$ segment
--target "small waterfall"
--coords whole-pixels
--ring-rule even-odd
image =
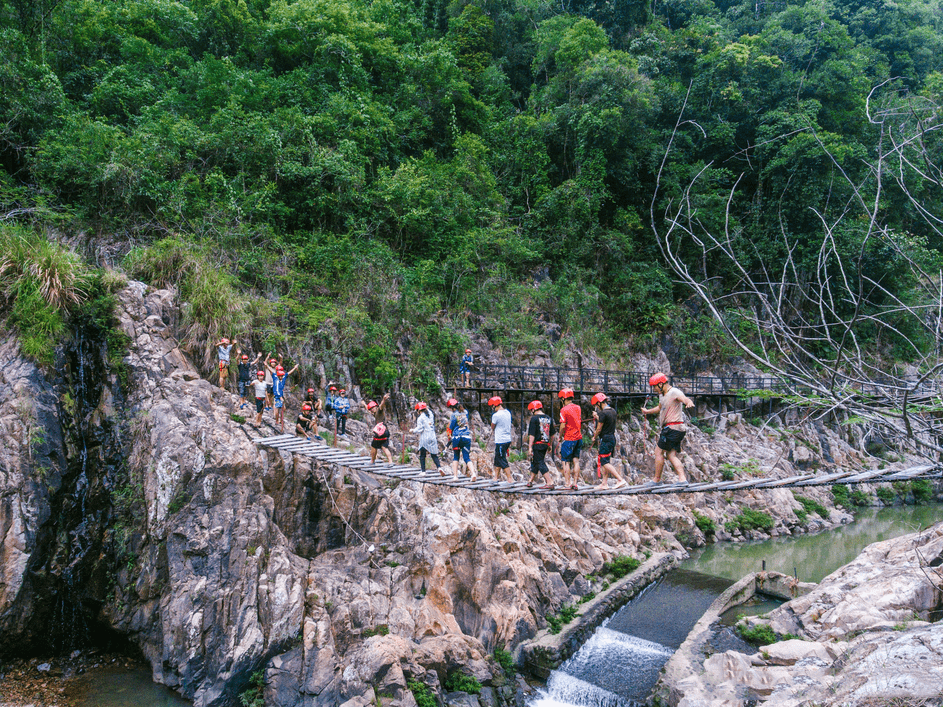
[[[680,645],[689,631],[714,600],[731,582],[690,571],[674,570],[647,587],[612,617],[602,624],[573,656],[552,673],[545,688],[529,703],[528,707],[639,707],[645,704],[664,665]]]

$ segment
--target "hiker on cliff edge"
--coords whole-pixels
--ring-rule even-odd
[[[464,355],[461,360],[460,365],[460,375],[463,387],[467,388],[470,387],[470,378],[471,368],[474,366],[472,353],[470,349],[465,349]]]
[[[671,463],[679,477],[681,483],[688,483],[683,464],[677,455],[687,431],[683,407],[690,408],[695,405],[681,390],[670,385],[665,374],[658,372],[650,378],[650,385],[659,396],[659,405],[648,409],[642,407],[642,413],[646,415],[658,413],[660,430],[655,452],[655,468],[654,483],[661,483],[665,457]]]
[[[370,450],[371,463],[375,463],[378,449],[382,449],[387,460],[390,465],[394,464],[389,444],[390,438],[390,432],[387,420],[387,413],[390,396],[387,392],[378,403],[372,399],[364,405],[366,411],[373,415],[375,424],[371,431],[372,435]]]
[[[530,420],[528,428],[528,452],[531,459],[530,469],[531,473],[527,486],[531,488],[539,473],[543,477],[545,484],[540,488],[544,490],[552,490],[554,486],[545,457],[547,453],[552,447],[556,431],[553,419],[542,411],[542,404],[538,399],[528,403],[528,410],[535,412]]]
[[[215,344],[217,351],[219,374],[219,387],[224,390],[228,390],[227,382],[229,374],[230,357],[231,351],[237,343],[235,337],[231,340],[224,337]]]
[[[625,479],[610,461],[616,445],[615,430],[617,422],[616,411],[608,405],[608,398],[605,394],[600,392],[592,397],[591,402],[597,409],[594,415],[596,422],[596,426],[593,437],[593,442],[599,441],[597,464],[600,474],[600,480],[596,488],[600,490],[608,489],[608,479],[611,474],[617,481],[615,489],[627,486]]]

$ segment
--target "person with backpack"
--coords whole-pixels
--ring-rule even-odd
[[[611,457],[616,447],[615,429],[617,422],[616,411],[608,405],[608,397],[601,392],[594,395],[590,402],[598,409],[594,414],[596,425],[592,442],[599,441],[597,464],[600,475],[600,480],[596,488],[600,490],[608,489],[608,479],[611,474],[617,482],[613,488],[617,489],[628,485],[624,478],[611,462]]]
[[[493,462],[495,480],[499,480],[503,474],[507,482],[514,483],[509,467],[508,454],[512,439],[512,417],[510,411],[505,408],[501,397],[495,396],[488,400],[488,405],[495,409],[491,419],[491,428],[495,444],[495,450]]]
[[[681,483],[688,483],[683,464],[678,456],[682,441],[686,435],[685,415],[681,405],[689,409],[695,405],[681,390],[670,385],[665,374],[658,372],[650,378],[650,385],[659,396],[659,403],[652,409],[641,408],[644,415],[659,414],[659,425],[661,429],[655,451],[655,468],[654,483],[661,483],[663,469],[666,456],[678,475]]]
[[[389,444],[390,436],[390,431],[386,421],[389,398],[389,392],[382,397],[380,404],[373,400],[366,403],[365,407],[367,411],[373,415],[375,424],[371,431],[373,436],[370,449],[371,463],[375,463],[378,450],[382,448],[389,464],[394,464]]]
[[[548,451],[552,449],[556,430],[552,417],[542,412],[542,404],[538,399],[528,403],[528,409],[534,413],[529,422],[528,429],[528,453],[531,459],[530,469],[531,473],[527,486],[531,488],[539,473],[543,477],[545,484],[539,489],[546,490],[552,490],[554,486],[545,457]]]
[[[427,454],[431,456],[437,470],[441,476],[445,476],[445,472],[441,468],[438,452],[438,441],[435,433],[434,418],[426,403],[421,401],[415,404],[415,410],[419,413],[417,417],[417,425],[410,431],[419,436],[419,458],[421,471],[425,473],[425,462]]]
[[[453,478],[458,479],[458,468],[460,456],[463,459],[472,481],[477,480],[477,470],[475,464],[470,458],[470,454],[472,434],[472,427],[469,414],[461,403],[454,398],[450,398],[445,405],[452,411],[452,413],[448,428],[450,434],[453,453],[453,461],[452,466]]]

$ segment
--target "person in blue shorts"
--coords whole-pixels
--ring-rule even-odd
[[[450,434],[453,451],[453,478],[458,478],[458,466],[460,457],[463,459],[472,481],[477,480],[477,472],[475,464],[470,458],[472,430],[469,414],[461,403],[452,397],[446,404],[452,413],[448,429]]]
[[[474,364],[473,361],[473,357],[470,349],[465,349],[465,353],[460,362],[460,375],[463,386],[467,388],[470,387],[470,375],[471,369]]]
[[[345,388],[341,388],[338,394],[333,400],[333,408],[336,414],[337,426],[337,435],[346,437],[346,430],[347,418],[351,408],[351,401],[347,396],[347,392]]]
[[[557,394],[562,401],[568,401],[560,411],[560,434],[563,440],[560,448],[561,462],[565,485],[571,490],[577,490],[580,478],[580,453],[582,449],[582,415],[580,406],[574,402],[575,393],[572,389],[564,388]]]
[[[284,431],[284,396],[287,377],[293,373],[298,369],[299,365],[297,363],[294,368],[286,372],[284,368],[280,365],[276,367],[272,385],[273,391],[273,401],[275,413],[275,422],[280,425],[282,434]]]

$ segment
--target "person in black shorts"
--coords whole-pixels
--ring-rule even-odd
[[[552,418],[542,412],[542,403],[537,399],[528,404],[528,410],[536,413],[531,417],[528,428],[528,449],[531,460],[530,470],[531,474],[527,486],[531,488],[539,473],[543,478],[545,483],[540,489],[549,490],[555,488],[545,458],[548,450],[552,449],[556,429]]]
[[[241,352],[241,350],[237,349],[238,362],[238,390],[240,398],[240,409],[244,408],[247,402],[247,393],[252,384],[252,373],[261,357],[261,352],[256,357],[250,364],[248,355]]]
[[[679,478],[679,483],[688,483],[687,475],[678,454],[687,431],[686,417],[683,408],[690,408],[694,406],[693,402],[677,388],[670,385],[664,373],[659,372],[650,377],[650,385],[659,396],[658,405],[651,409],[641,408],[644,415],[659,414],[659,422],[661,429],[655,451],[655,466],[654,483],[661,483],[665,459],[669,461]]]
[[[616,411],[608,405],[608,397],[603,393],[596,393],[591,400],[591,404],[595,406],[594,418],[596,419],[596,426],[593,437],[593,443],[599,441],[597,464],[600,476],[600,481],[596,488],[600,490],[609,488],[608,481],[610,475],[617,479],[616,489],[627,486],[625,479],[610,461],[616,445],[615,430],[617,422]]]
[[[311,440],[312,432],[314,427],[313,422],[313,412],[310,404],[304,403],[300,412],[296,420],[295,432],[297,436],[302,436]]]

